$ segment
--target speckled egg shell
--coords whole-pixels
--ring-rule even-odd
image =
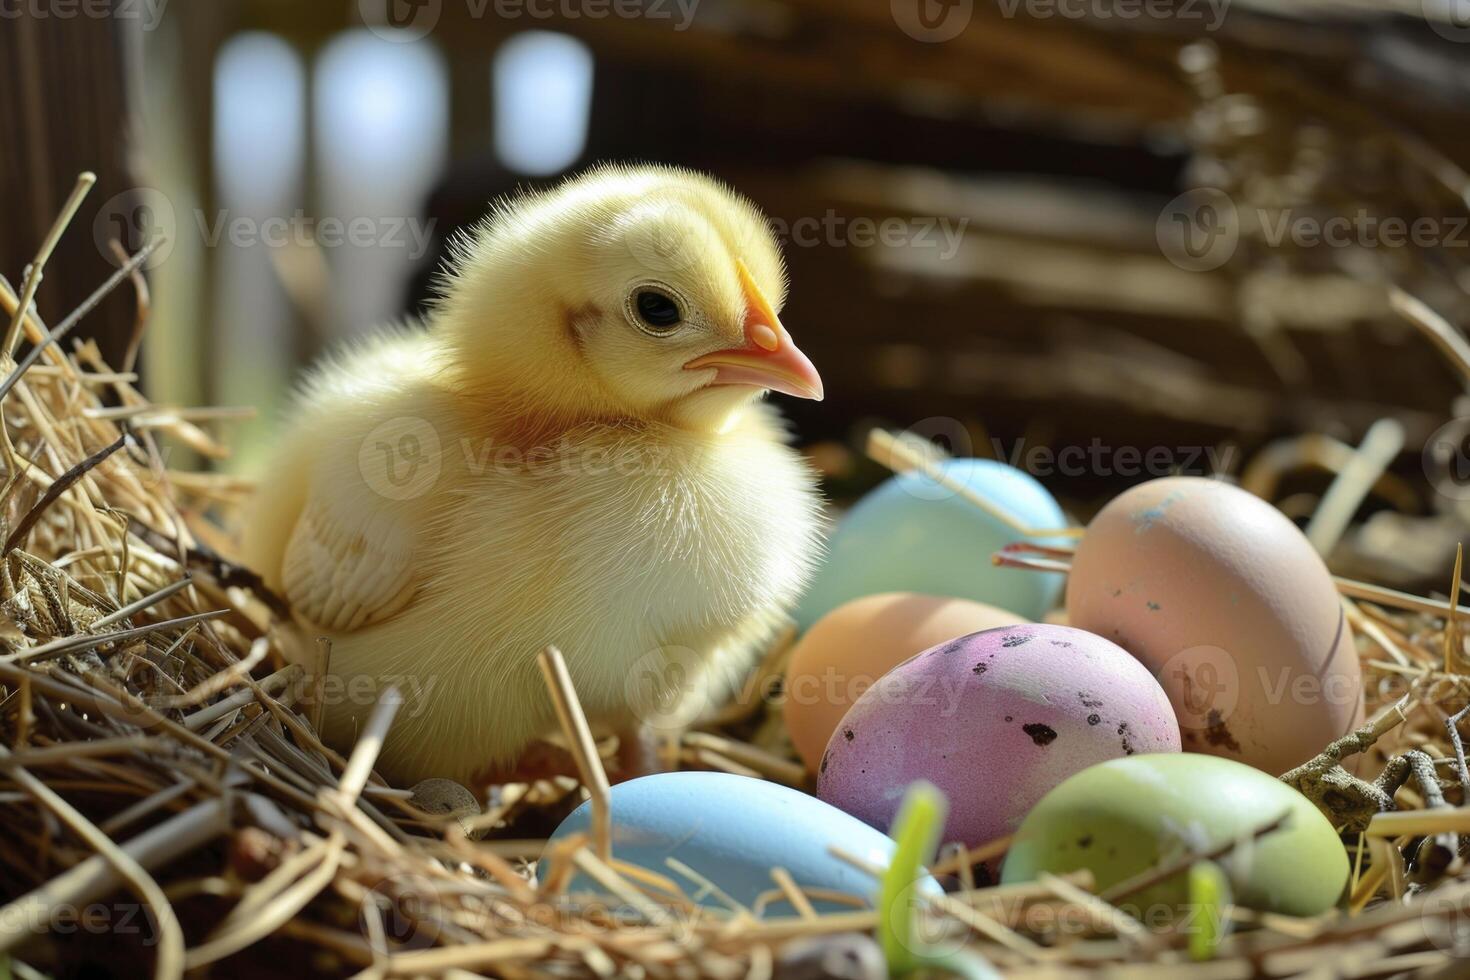
[[[887,828],[909,783],[925,778],[945,792],[951,804],[945,839],[977,845],[1011,833],[1031,806],[1066,777],[1096,763],[1134,753],[1179,751],[1179,731],[1166,695],[1146,670],[1122,649],[1101,637],[1069,627],[1040,624],[998,628],[965,636],[927,650],[889,672],[857,701],[834,733],[820,767],[818,791],[821,798],[879,828]]]
[[[1061,874],[1086,868],[1100,891],[1191,852],[1202,853],[1249,836],[1264,824],[1284,815],[1281,826],[1239,849],[1229,867],[1236,902],[1247,907],[1304,917],[1329,910],[1342,892],[1350,871],[1346,852],[1331,823],[1299,792],[1265,773],[1233,761],[1191,753],[1113,759],[1069,778],[1049,793],[1026,815],[1003,865],[1002,881],[1012,883],[1032,880],[1043,872]],[[1145,921],[1166,921],[1191,912],[1187,876],[1181,873],[1118,903]]]
[[[801,639],[790,655],[784,683],[784,717],[792,742],[810,771],[815,772],[827,744],[838,723],[863,692],[888,671],[923,650],[956,637],[991,628],[1025,622],[1020,616],[995,607],[967,600],[905,593],[885,593],[847,602],[820,619]]]
[[[610,790],[614,859],[640,866],[677,882],[688,896],[710,907],[725,907],[715,895],[697,895],[700,889],[668,865],[669,857],[684,863],[747,908],[775,887],[770,868],[783,867],[802,888],[824,889],[868,900],[876,887],[873,878],[829,853],[832,844],[883,867],[892,855],[893,841],[873,828],[803,792],[763,780],[717,772],[673,772],[647,776],[616,785]],[[567,817],[552,836],[546,852],[550,855],[556,842],[571,835],[591,832],[591,803],[584,804]],[[602,888],[580,874],[572,880],[571,891],[602,892]],[[819,911],[851,910],[852,906],[814,899],[813,904]],[[770,905],[769,915],[791,915],[796,912],[782,899]],[[542,879],[553,870],[549,855],[537,869]],[[922,887],[937,889],[937,883],[926,878]]]
[[[1075,556],[1066,592],[1070,624],[1108,637],[1132,653],[1156,675],[1173,702],[1186,750],[1231,758],[1277,775],[1309,759],[1362,721],[1361,672],[1352,636],[1328,570],[1301,532],[1273,506],[1245,491],[1220,481],[1183,477],[1160,479],[1134,487],[1108,504],[1090,524]]]
[[[896,591],[965,598],[1007,609],[1026,619],[1039,619],[1057,600],[1063,582],[1054,574],[1021,574],[991,565],[991,554],[1022,538],[1013,527],[914,470],[892,477],[863,498],[842,519],[832,534],[826,555],[794,614],[802,630],[842,603],[868,595]],[[941,464],[946,472],[1031,529],[1055,529],[1069,524],[1052,495],[1028,473],[1003,463],[980,459],[950,459]]]

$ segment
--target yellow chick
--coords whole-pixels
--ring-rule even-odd
[[[549,643],[561,648],[589,719],[626,739],[646,724],[686,719],[730,684],[802,589],[818,546],[820,513],[813,475],[786,442],[778,416],[761,398],[767,390],[820,400],[822,380],[776,316],[787,287],[778,245],[755,205],[710,178],[675,168],[607,166],[542,193],[511,199],[458,245],[425,328],[388,331],[317,367],[306,382],[245,531],[247,560],[285,597],[308,632],[333,639],[324,691],[324,736],[339,748],[350,745],[384,689],[394,684],[406,698],[380,758],[380,769],[401,784],[439,776],[475,785],[506,771],[533,741],[558,729],[535,655]]]

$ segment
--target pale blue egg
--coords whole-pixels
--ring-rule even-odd
[[[879,885],[871,875],[828,853],[831,845],[883,868],[892,856],[892,839],[857,819],[803,792],[772,782],[719,772],[674,772],[647,776],[616,785],[611,789],[613,859],[648,869],[676,882],[688,897],[710,907],[727,907],[668,864],[671,857],[705,877],[741,905],[752,907],[761,894],[778,888],[770,873],[773,867],[783,867],[803,889],[827,889],[870,902]],[[566,818],[551,837],[552,843],[576,833],[591,834],[591,806],[586,802]],[[578,875],[569,891],[604,892],[591,879]],[[767,905],[767,915],[780,916],[796,914],[785,899]],[[852,904],[813,900],[818,912],[854,908]],[[551,857],[543,858],[538,874],[544,879],[551,869]],[[938,888],[933,879],[925,878],[922,888]]]
[[[991,554],[1023,537],[1011,526],[915,470],[893,476],[860,500],[840,521],[828,544],[828,552],[794,614],[803,631],[833,608],[856,598],[895,591],[964,598],[996,606],[1036,621],[1056,604],[1063,576],[993,566]],[[1036,479],[1015,467],[985,459],[951,459],[942,463],[944,470],[1030,529],[1060,529],[1069,525],[1058,503]],[[1062,539],[1041,539],[1043,544],[1066,544]]]

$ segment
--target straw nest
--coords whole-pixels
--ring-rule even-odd
[[[210,518],[234,507],[243,489],[229,480],[169,470],[154,438],[160,432],[210,454],[220,450],[189,414],[148,403],[126,364],[114,371],[91,345],[65,336],[102,293],[132,280],[147,314],[137,255],[64,322],[50,328],[27,310],[37,276],[0,293],[13,332],[5,350],[26,349],[0,373],[0,651],[0,889],[0,940],[15,975],[73,974],[97,967],[124,974],[319,972],[323,974],[716,977],[883,975],[880,915],[859,895],[851,911],[819,916],[778,870],[768,907],[700,910],[690,901],[653,900],[650,875],[599,857],[592,841],[569,841],[574,860],[612,899],[568,895],[566,879],[536,881],[531,863],[553,823],[601,783],[598,749],[589,756],[574,697],[552,655],[543,664],[587,778],[495,787],[483,814],[464,806],[435,817],[371,771],[395,704],[387,697],[348,758],[319,742],[307,707],[314,679],[284,660],[271,631],[286,613],[250,572],[231,564]],[[926,937],[958,943],[1010,976],[1063,976],[1110,969],[1131,976],[1282,977],[1322,972],[1361,977],[1455,969],[1470,887],[1459,857],[1459,832],[1470,833],[1446,719],[1468,703],[1462,646],[1446,604],[1368,589],[1344,599],[1356,626],[1376,724],[1349,749],[1366,748],[1365,774],[1377,774],[1409,748],[1421,753],[1395,766],[1403,786],[1376,787],[1398,810],[1342,814],[1353,880],[1339,910],[1308,920],[1224,908],[1234,926],[1205,961],[1191,960],[1187,929],[1146,927],[1116,909],[1129,890],[1188,867],[1185,860],[1099,896],[1085,875],[1018,886],[978,887],[970,866],[1004,851],[1004,840],[972,851],[946,847],[936,863],[959,887],[919,909]],[[677,762],[805,785],[772,698],[785,650],[774,647],[722,713],[676,739]],[[1336,806],[1324,786],[1368,792],[1327,760],[1299,777],[1304,788]],[[659,882],[694,897],[705,884],[674,867]]]

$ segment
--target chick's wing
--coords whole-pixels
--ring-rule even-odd
[[[288,600],[299,615],[321,628],[344,633],[390,618],[406,604],[415,591],[414,534],[392,510],[364,507],[361,501],[348,501],[314,492],[301,515],[284,558],[282,580]]]

